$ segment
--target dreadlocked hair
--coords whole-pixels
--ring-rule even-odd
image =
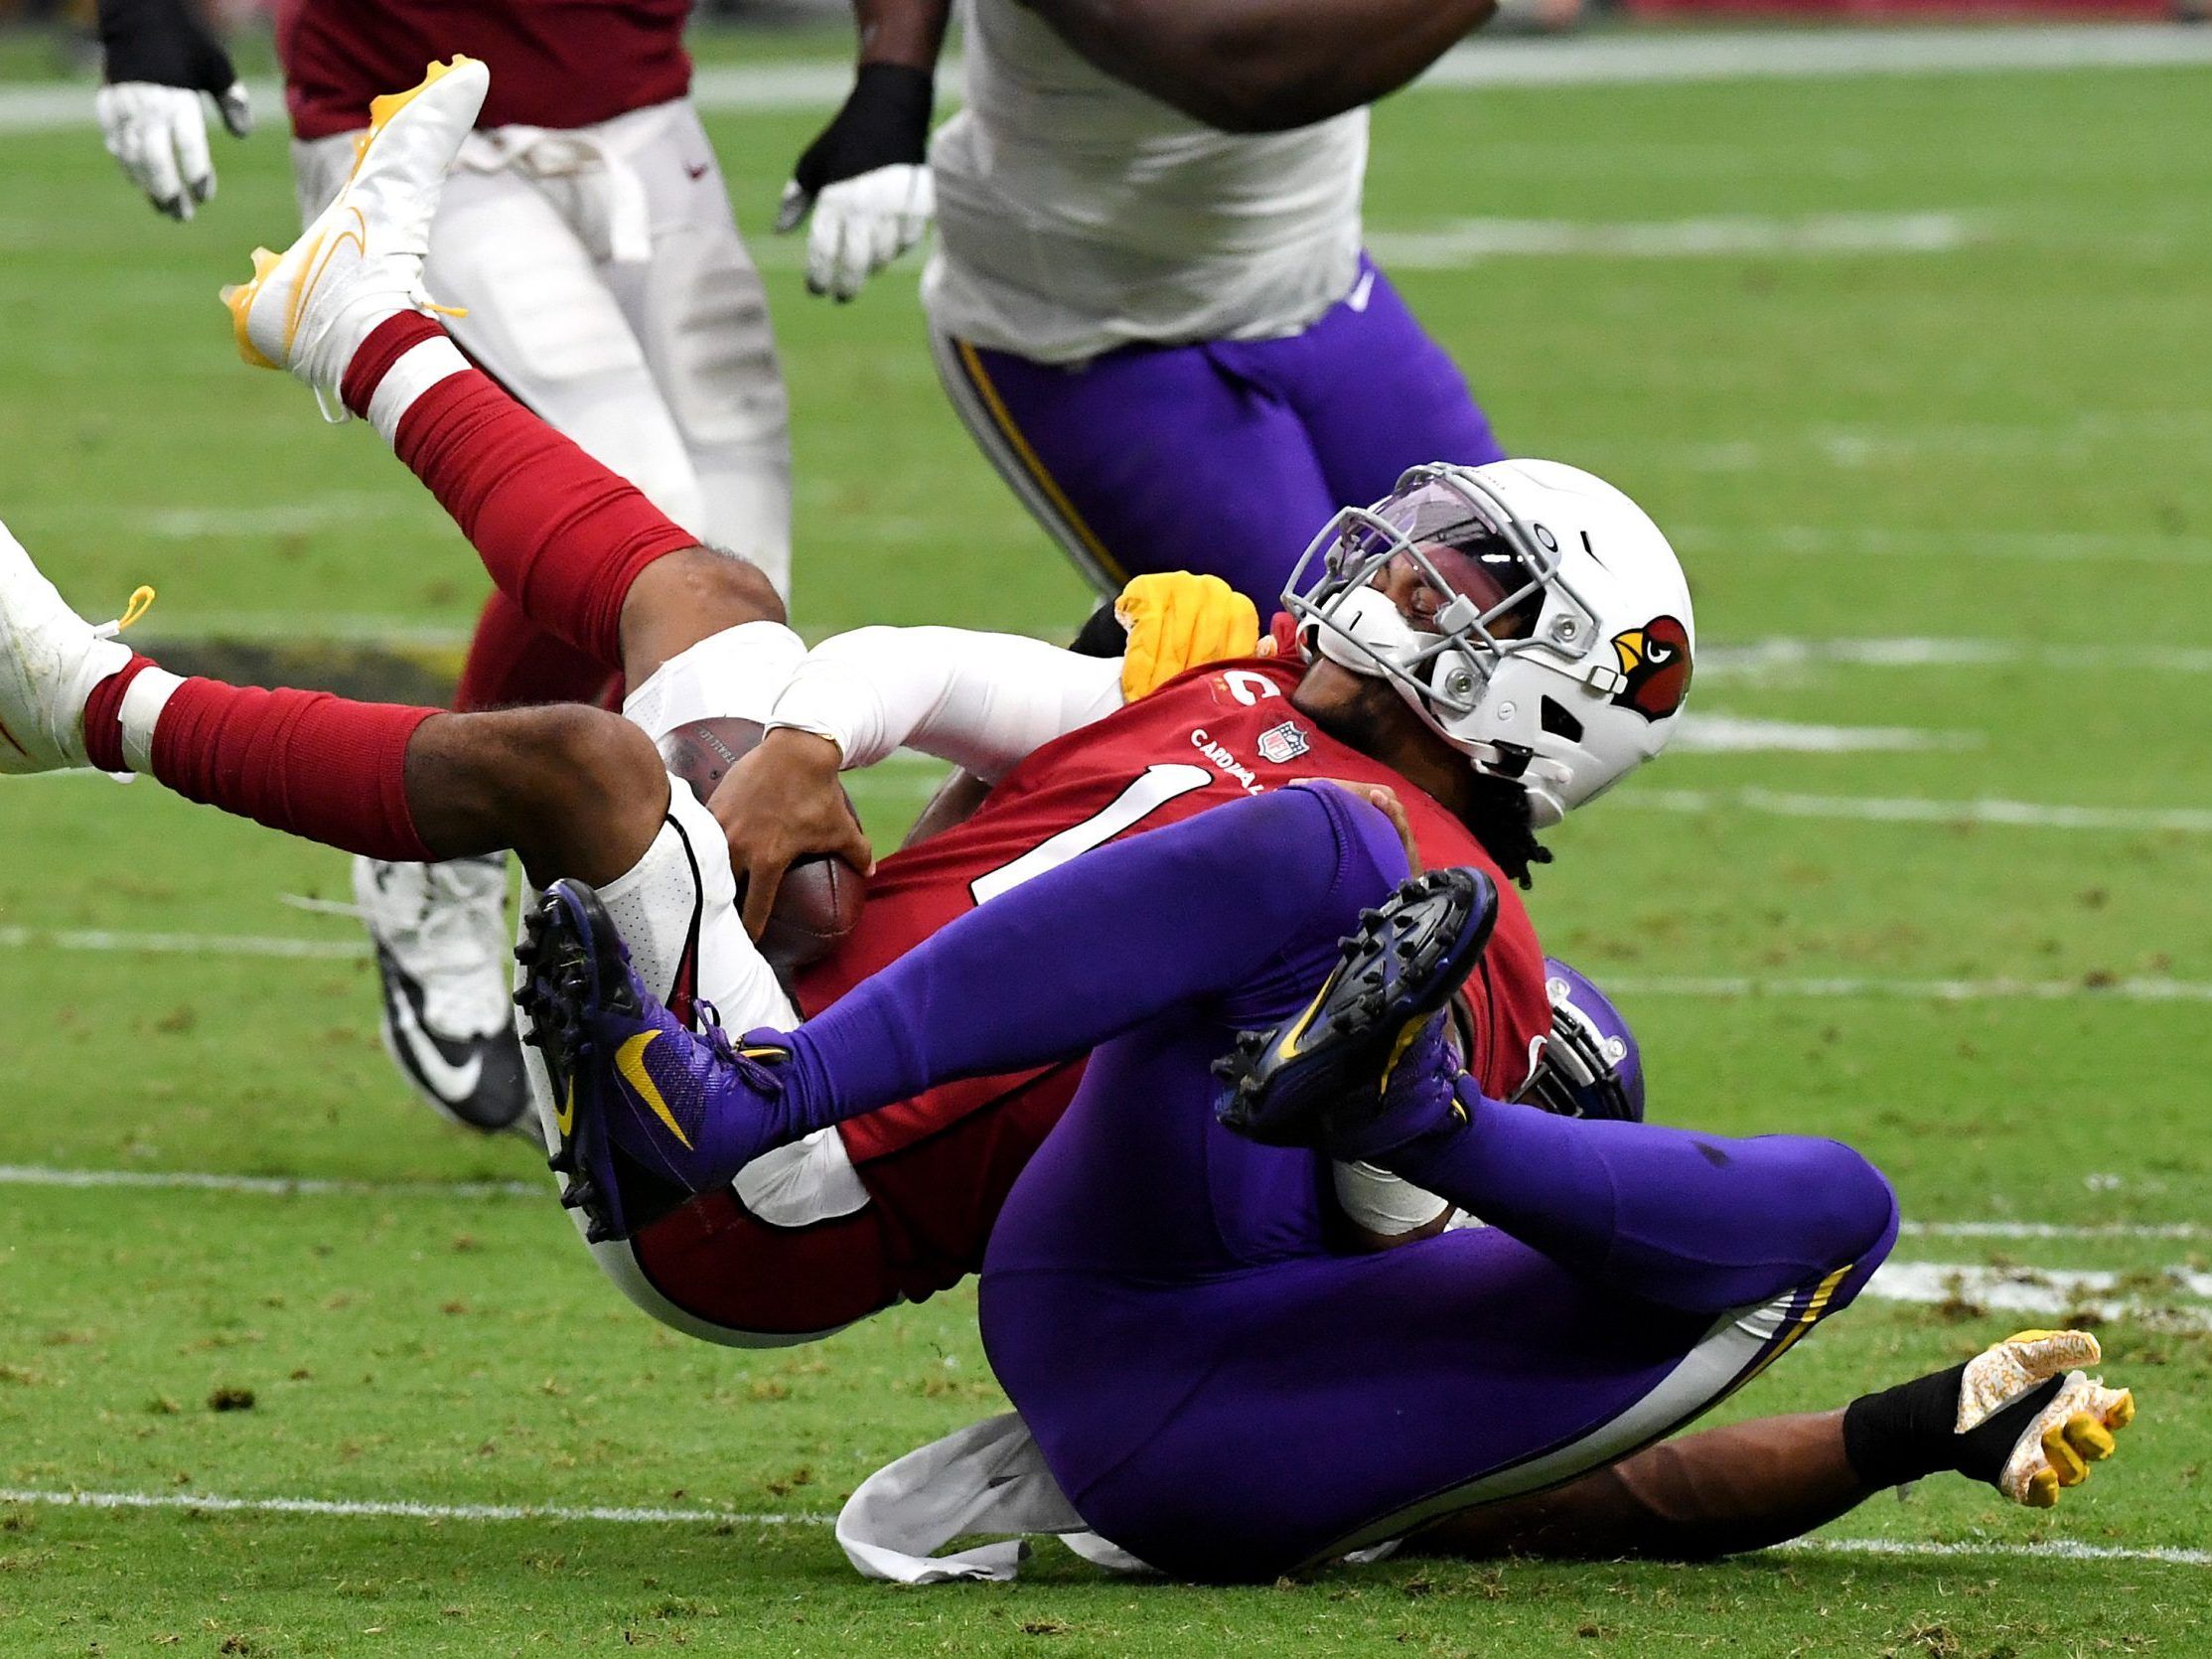
[[[1552,862],[1553,854],[1536,838],[1528,795],[1517,781],[1484,773],[1474,773],[1470,780],[1472,786],[1462,821],[1503,873],[1525,891],[1533,887],[1533,866]]]

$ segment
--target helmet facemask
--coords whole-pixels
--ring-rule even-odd
[[[1549,1032],[1533,1042],[1531,1078],[1514,1098],[1565,1117],[1644,1121],[1646,1088],[1641,1048],[1622,1012],[1589,978],[1555,958],[1546,958],[1546,988],[1552,1015]]]
[[[1579,678],[1609,675],[1611,670],[1584,662],[1597,629],[1596,612],[1577,595],[1561,573],[1562,554],[1550,529],[1526,524],[1485,482],[1465,469],[1434,464],[1409,470],[1392,496],[1370,508],[1348,508],[1336,515],[1308,547],[1290,576],[1283,598],[1305,647],[1356,674],[1390,679],[1428,726],[1485,772],[1516,778],[1528,761],[1528,751],[1474,737],[1472,721],[1500,668],[1517,657],[1532,655]],[[1299,591],[1318,564],[1310,593]]]

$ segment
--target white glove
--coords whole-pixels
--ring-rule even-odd
[[[174,219],[190,222],[198,205],[214,197],[216,183],[201,92],[188,88],[147,81],[126,81],[100,86],[94,102],[106,149],[158,210]],[[225,126],[233,136],[243,137],[251,128],[251,112],[245,87],[234,80],[216,100]]]
[[[935,213],[934,182],[927,165],[891,164],[825,186],[813,200],[808,254],[808,287],[845,302],[855,297],[869,277],[925,237]],[[793,206],[797,185],[787,187],[786,212]]]

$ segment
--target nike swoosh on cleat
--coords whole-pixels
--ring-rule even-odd
[[[466,1063],[458,1066],[446,1059],[422,1025],[404,986],[386,1000],[393,1027],[409,1060],[433,1092],[452,1105],[473,1096],[482,1079],[483,1060],[473,1054]]]
[[[693,1150],[692,1145],[668,1108],[660,1090],[643,1063],[644,1050],[664,1032],[654,1030],[638,1034],[624,1043],[615,1055],[617,1069],[643,1101],[662,1121],[685,1150]]]
[[[575,1100],[575,1084],[572,1078],[568,1084],[565,1095],[555,1114],[556,1127],[559,1134],[565,1138],[571,1133],[574,1122]]]
[[[286,305],[282,328],[283,345],[288,356],[297,333],[308,295],[316,279],[315,275],[309,273],[296,285]],[[302,267],[313,266],[323,251],[324,235],[318,232],[302,259]]]
[[[1334,988],[1339,976],[1333,972],[1283,1038],[1277,1056],[1280,1061],[1295,1059],[1302,1053],[1302,1041],[1326,999]]]
[[[312,250],[308,258],[316,261],[314,270],[295,291],[285,320],[284,346],[287,359],[292,355],[299,329],[313,294],[341,249],[349,242],[366,258],[366,221],[358,209],[350,209],[358,227],[339,231],[320,252],[320,260]]]

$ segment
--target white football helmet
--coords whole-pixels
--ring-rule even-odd
[[[1439,464],[1410,469],[1384,502],[1339,513],[1305,550],[1283,595],[1304,649],[1361,674],[1390,679],[1424,721],[1482,772],[1517,782],[1526,791],[1535,828],[1548,827],[1658,753],[1673,735],[1690,683],[1696,645],[1692,599],[1679,560],[1657,526],[1625,494],[1580,469],[1542,460],[1508,460],[1476,468]]]

